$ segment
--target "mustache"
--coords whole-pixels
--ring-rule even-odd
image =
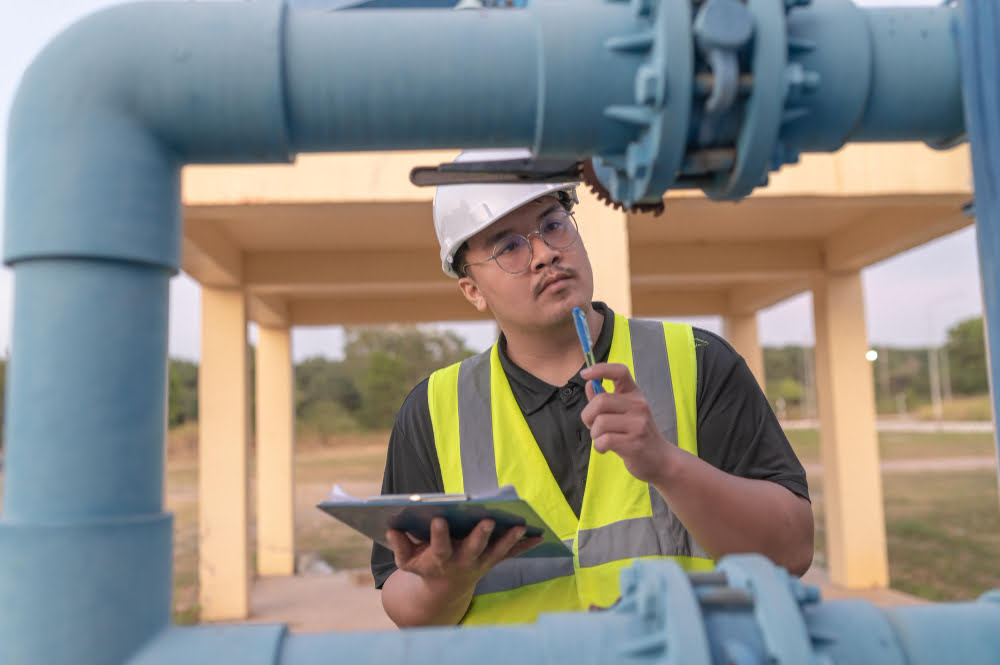
[[[550,281],[555,278],[573,278],[577,277],[577,271],[571,268],[566,267],[552,270],[547,273],[535,284],[534,291],[535,297],[539,296],[541,292]]]

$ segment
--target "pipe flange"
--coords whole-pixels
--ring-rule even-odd
[[[785,569],[777,567],[762,555],[750,554],[725,556],[717,565],[716,570],[725,574],[730,588],[744,590],[752,600],[752,611],[761,633],[769,662],[779,665],[789,665],[812,662],[813,651],[802,610],[802,606],[817,601],[819,594],[802,585],[801,592]]]
[[[638,618],[641,632],[618,646],[618,652],[624,661],[630,657],[642,656],[644,661],[654,658],[660,665],[709,665],[713,662],[710,645],[698,598],[686,573],[676,562],[668,560],[652,561],[636,560],[633,565],[622,570],[620,578],[621,599],[611,612]]]
[[[624,54],[647,54],[636,70],[634,104],[616,105],[604,109],[605,116],[635,127],[635,137],[625,148],[624,153],[599,155],[594,158],[595,189],[602,190],[625,210],[637,209],[636,205],[661,207],[663,194],[674,182],[684,157],[693,96],[694,48],[691,30],[692,18],[690,0],[637,0],[631,3],[636,17],[647,29],[607,40],[606,48]]]

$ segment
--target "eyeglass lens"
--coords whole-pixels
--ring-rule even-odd
[[[531,244],[527,237],[519,235],[511,235],[503,238],[495,244],[494,255],[500,268],[509,273],[516,273],[521,272],[529,266],[532,258]],[[577,232],[573,221],[568,213],[558,212],[545,218],[539,226],[538,234],[546,245],[553,249],[559,250],[568,248],[576,240]]]

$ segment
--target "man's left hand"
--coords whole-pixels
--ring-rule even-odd
[[[583,422],[590,430],[595,449],[598,453],[615,452],[620,456],[629,472],[639,480],[655,484],[662,482],[667,475],[667,469],[672,457],[679,449],[663,437],[656,426],[649,404],[625,365],[621,364],[600,363],[581,371],[581,377],[586,380],[586,392],[589,402],[581,414]],[[595,394],[591,383],[592,379],[613,381],[615,391]]]

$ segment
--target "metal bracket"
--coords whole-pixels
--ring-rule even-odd
[[[410,182],[419,187],[464,184],[489,183],[561,183],[581,180],[580,163],[576,161],[556,160],[515,159],[498,161],[446,163],[435,166],[417,166],[410,171]]]

